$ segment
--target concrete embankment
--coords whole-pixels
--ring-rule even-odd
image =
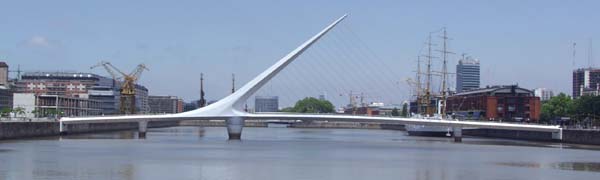
[[[49,136],[53,136],[60,135],[59,123],[55,121],[47,121],[45,122],[0,122],[0,140],[5,139],[13,139],[34,137]],[[88,133],[108,131],[127,130],[138,129],[138,123],[98,123],[96,124],[84,124],[68,125],[67,128],[69,131],[69,133]],[[162,127],[179,126],[178,122],[150,122],[148,126],[152,128]]]
[[[546,132],[519,131],[515,130],[484,129],[466,129],[462,131],[464,135],[484,137],[502,138],[509,139],[523,140],[555,142],[552,138],[552,133]],[[561,142],[566,143],[580,144],[595,145],[600,145],[600,130],[591,130],[569,129],[565,129],[563,132],[563,138]]]
[[[60,134],[59,129],[59,123],[55,121],[47,121],[45,122],[0,122],[0,140],[47,136],[56,136]],[[509,130],[487,129],[465,129],[462,134],[470,136],[501,138],[509,139],[539,141],[556,141],[551,138],[553,133]],[[405,130],[404,125],[398,124],[367,123],[353,122],[332,122],[312,121],[314,122],[292,123],[288,124],[290,128],[339,128],[362,129],[378,129]],[[68,125],[69,133],[90,133],[107,131],[130,130],[137,130],[139,124],[135,123],[100,123],[96,124],[84,124]],[[600,145],[600,130],[581,130],[567,129],[563,131],[563,138],[562,142],[566,143],[596,145]],[[178,126],[193,126],[216,127],[221,127],[225,126],[225,121],[184,121],[180,122],[151,122],[147,125],[152,128]],[[245,127],[268,127],[268,123],[263,121],[245,121]]]

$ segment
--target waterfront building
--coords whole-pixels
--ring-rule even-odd
[[[596,68],[590,68],[583,68],[577,69],[573,71],[572,88],[572,94],[573,98],[577,98],[583,95],[598,95],[600,90],[600,69]]]
[[[183,100],[175,96],[149,96],[148,98],[148,102],[150,109],[150,113],[157,114],[163,114],[167,113],[169,114],[183,112]]]
[[[476,89],[480,87],[480,64],[479,60],[471,58],[472,57],[468,56],[460,60],[459,61],[456,67],[456,92],[458,93],[472,89]]]
[[[143,114],[148,113],[150,112],[149,99],[149,90],[144,86],[136,84],[136,91],[135,95],[136,101],[136,112],[139,114]],[[120,99],[120,91],[117,95],[118,95]],[[120,87],[120,82],[118,88],[119,91]]]
[[[115,91],[113,87],[105,86],[94,86],[89,90],[88,91],[88,98],[91,99],[99,101],[100,105],[101,113],[103,115],[108,115],[117,114],[119,113],[118,109],[115,108],[119,106],[118,96],[119,98],[119,92]]]
[[[447,98],[447,112],[456,116],[460,119],[489,120],[516,121],[534,122],[539,120],[541,108],[540,98],[535,96],[533,91],[527,89],[521,88],[516,85],[510,85],[506,86],[495,86],[472,90],[459,93]]]
[[[255,96],[255,106],[254,111],[257,112],[278,112],[279,110],[278,100],[278,96]]]
[[[383,110],[384,115],[388,115],[385,113],[389,113],[391,116],[391,111],[393,110],[393,106],[385,106],[385,104],[380,102],[373,102],[367,105],[358,107],[354,107],[351,105],[347,106],[343,111],[344,114],[358,115],[377,116],[381,115]]]
[[[0,87],[5,87],[3,88],[8,89],[9,87],[9,74],[8,76],[9,71],[9,67],[6,62],[0,62]]]
[[[378,111],[379,110],[378,114],[382,116],[392,116],[392,113],[394,109],[397,109],[400,114],[402,111],[403,105],[399,104],[391,104],[389,105],[385,105],[378,107]]]
[[[199,106],[198,105],[200,101],[201,100],[194,100],[196,101],[192,101],[185,103],[184,104],[183,111],[185,112],[193,110],[198,109]]]
[[[49,95],[55,95],[67,98],[80,98],[96,100],[101,102],[102,106],[102,110],[101,114],[106,115],[117,114],[119,109],[120,87],[122,84],[110,78],[90,73],[66,72],[27,72],[22,75],[20,80],[15,82],[14,93],[29,93]],[[143,114],[149,112],[148,99],[148,88],[136,84],[136,108],[138,113]]]
[[[553,97],[554,96],[554,92],[551,90],[544,88],[537,88],[532,91],[534,91],[534,95],[541,98],[539,99],[542,101],[546,101]]]
[[[58,95],[27,93],[15,93],[13,96],[14,107],[20,107],[25,109],[25,113],[24,117],[28,118],[39,117],[63,117],[86,116],[96,116],[101,115],[102,111],[101,106],[101,102],[96,100],[76,97],[70,97]]]
[[[0,87],[0,110],[8,108],[8,109],[12,109],[13,103],[13,94],[11,90],[6,88]]]

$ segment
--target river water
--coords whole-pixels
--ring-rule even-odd
[[[100,180],[115,179],[231,179],[238,180],[293,179],[398,179],[421,180],[439,179],[443,180],[476,179],[600,179],[600,151],[597,146],[580,147],[561,144],[478,138],[464,138],[462,143],[453,143],[450,138],[435,138],[406,136],[404,131],[380,130],[336,129],[248,128],[244,128],[242,141],[227,141],[226,128],[173,127],[148,130],[147,139],[139,139],[134,131],[115,132],[20,140],[0,141],[0,179],[96,179]]]

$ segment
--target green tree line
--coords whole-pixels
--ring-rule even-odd
[[[281,111],[284,112],[309,113],[333,113],[334,111],[334,107],[332,103],[326,100],[323,100],[317,99],[313,97],[307,97],[303,99],[298,101],[297,101],[294,107],[290,107],[282,109]]]
[[[546,123],[550,123],[554,120],[563,117],[568,117],[575,121],[579,121],[587,119],[592,120],[600,119],[600,96],[582,96],[576,99],[573,99],[569,96],[563,93],[561,93],[544,102],[542,102],[541,113],[540,117],[541,121]]]

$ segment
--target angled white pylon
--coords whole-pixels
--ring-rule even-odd
[[[289,64],[292,62],[313,44],[340,22],[347,17],[347,15],[343,15],[320,32],[288,54],[282,58],[276,63],[263,72],[230,95],[214,103],[203,108],[178,114],[174,114],[174,116],[187,117],[220,116],[225,117],[242,116],[248,114],[242,110],[247,99]]]

